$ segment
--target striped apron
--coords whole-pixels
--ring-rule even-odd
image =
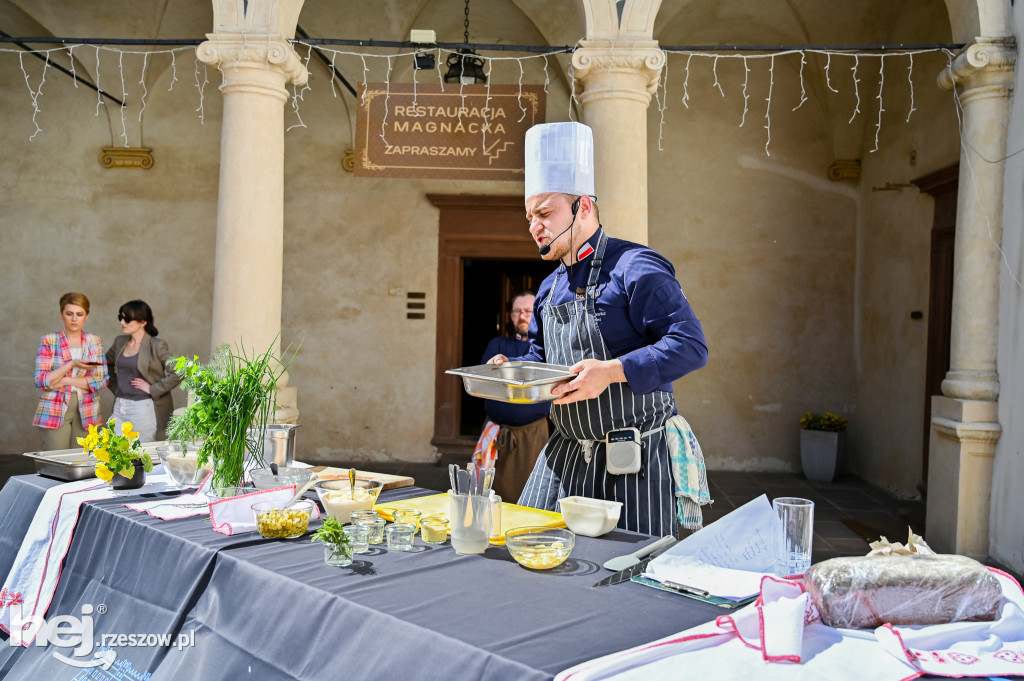
[[[557,499],[576,495],[624,502],[618,527],[651,535],[678,535],[674,487],[664,425],[674,411],[673,393],[660,391],[637,396],[625,382],[611,384],[602,394],[592,399],[565,405],[553,404],[550,416],[556,428],[536,463],[519,501],[520,505],[557,511]],[[556,306],[551,304],[558,274],[542,313],[547,363],[571,366],[585,359],[612,360],[599,329],[595,307],[597,285],[608,237],[602,232],[592,263],[584,297]],[[635,426],[642,434],[642,467],[638,474],[614,475],[606,472],[604,440],[608,431]]]

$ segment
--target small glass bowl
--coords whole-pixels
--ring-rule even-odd
[[[350,546],[353,553],[361,554],[369,552],[369,538],[370,528],[366,526],[353,523],[345,528],[345,532],[348,536],[350,540]]]
[[[393,523],[404,523],[413,525],[415,529],[414,532],[419,530],[420,520],[422,516],[422,512],[418,510],[410,508],[396,508],[393,513]]]
[[[420,532],[422,540],[426,543],[431,544],[444,544],[448,538],[448,520],[443,516],[430,516],[423,518],[420,524]]]
[[[538,570],[549,569],[561,564],[569,557],[574,546],[575,536],[572,531],[562,528],[534,527],[514,528],[505,533],[506,546],[515,560],[525,567]]]
[[[351,544],[344,545],[325,542],[323,546],[324,550],[324,560],[326,565],[336,567],[344,567],[353,564],[353,553]]]
[[[355,524],[359,524],[359,521],[365,518],[368,519],[376,519],[379,515],[376,510],[371,509],[369,510],[362,510],[352,511],[350,514],[351,523]]]
[[[413,539],[415,532],[415,526],[408,523],[396,523],[386,527],[387,542],[389,551],[411,551],[413,547]]]
[[[286,467],[279,467],[276,475],[268,468],[261,468],[250,470],[250,476],[255,487],[262,490],[279,488],[294,485],[298,488],[307,483],[313,475],[311,468]]]
[[[369,544],[381,544],[384,540],[384,534],[386,522],[383,518],[376,517],[372,518],[368,517],[362,517],[355,523],[368,528],[369,532],[368,540]]]
[[[176,451],[165,451],[160,453],[160,457],[171,480],[178,486],[190,486],[199,485],[213,469],[213,459],[209,459],[200,467],[196,453],[183,454],[180,449]]]
[[[256,520],[257,530],[263,536],[269,538],[292,538],[302,536],[307,530],[314,502],[307,500],[300,500],[291,504],[287,509],[283,509],[279,503],[267,501],[259,502],[252,505]]]

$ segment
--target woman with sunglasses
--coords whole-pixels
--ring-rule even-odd
[[[115,397],[112,416],[116,418],[118,426],[125,421],[131,422],[140,435],[140,440],[144,442],[165,439],[164,432],[173,409],[171,391],[182,380],[165,364],[172,356],[166,342],[158,336],[150,306],[142,300],[133,300],[121,305],[117,316],[124,334],[117,337],[106,354],[106,360],[110,377],[109,386]]]
[[[88,317],[90,302],[84,294],[71,292],[63,295],[59,302],[64,327],[60,332],[43,335],[37,351],[34,374],[36,387],[43,391],[32,423],[43,430],[43,448],[48,451],[73,448],[77,438],[86,436],[88,426],[102,423],[99,392],[107,383],[107,376],[103,360],[102,338],[84,331],[83,326]]]

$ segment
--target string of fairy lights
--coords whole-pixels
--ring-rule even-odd
[[[848,69],[845,87],[852,89],[853,105],[847,123],[867,114],[861,109],[868,97],[875,99],[871,153],[879,151],[885,103],[886,63],[900,60],[905,63],[908,106],[902,121],[909,123],[915,111],[915,58],[939,53],[950,66],[958,46],[934,45],[910,49],[801,46],[788,49],[780,48],[729,46],[691,49],[660,47],[665,56],[654,95],[659,118],[658,149],[664,151],[665,112],[670,106],[670,58],[683,60],[680,103],[687,111],[696,103],[690,77],[699,67],[709,69],[713,82],[711,89],[724,99],[727,93],[718,68],[724,62],[741,62],[743,78],[736,88],[742,98],[742,111],[738,113],[738,128],[744,128],[755,113],[751,82],[752,64],[767,60],[767,94],[763,105],[764,153],[771,156],[773,104],[776,108],[777,65],[781,60],[798,58],[797,75],[800,95],[789,111],[798,111],[807,101],[807,58],[813,54],[825,60],[822,70],[826,91],[836,95],[842,92],[835,69]],[[30,141],[45,131],[38,122],[49,69],[57,68],[70,75],[76,89],[83,82],[97,92],[94,116],[100,115],[104,97],[118,104],[120,138],[125,147],[129,146],[128,117],[132,98],[138,99],[137,121],[141,123],[150,94],[146,80],[147,71],[157,60],[167,58],[171,76],[167,90],[172,93],[179,83],[180,62],[191,60],[191,79],[196,99],[195,113],[201,125],[205,123],[206,90],[210,83],[208,67],[196,57],[195,41],[159,41],[185,43],[160,49],[155,45],[146,45],[151,49],[127,49],[112,41],[84,41],[47,48],[31,48],[19,42],[19,48],[0,47],[0,55],[16,54],[32,113]],[[348,105],[336,84],[339,60],[349,60],[361,68],[361,83],[384,82],[389,94],[396,60],[412,60],[425,49],[421,47],[383,54],[376,51],[383,43],[360,49],[342,49],[326,44],[332,41],[296,39],[292,41],[308,72],[314,49],[329,59],[331,94]],[[571,62],[561,71],[551,68],[552,57],[571,55],[576,46],[560,48],[545,47],[532,54],[504,55],[480,55],[487,73],[485,102],[489,104],[493,69],[515,63],[513,75],[521,90],[529,66],[538,63],[543,74],[546,94],[555,78],[565,77],[568,93],[568,119],[575,120],[580,103]],[[293,87],[289,105],[296,120],[286,130],[307,127],[300,108],[313,88],[313,78]],[[953,93],[962,147],[987,163],[997,163],[1024,151],[1017,150],[995,159],[985,158],[964,136],[961,101],[954,87]],[[436,82],[444,83],[441,64],[459,51],[438,45],[429,49],[435,53]],[[983,210],[992,243],[996,245],[1011,277],[1019,288],[1024,289],[993,234],[990,216]],[[95,83],[90,83],[76,73],[76,61],[84,64],[87,58],[94,64]],[[877,73],[877,90],[872,94],[862,90],[864,74]],[[33,77],[24,59],[31,54],[43,62],[41,71]],[[119,83],[120,97],[103,88],[108,79]],[[415,102],[417,84],[429,82],[412,69]],[[138,73],[139,95],[129,91],[135,76],[127,73]],[[465,102],[464,87],[460,82],[460,124]],[[117,60],[116,73],[104,72],[115,55]],[[973,181],[972,154],[964,154]],[[387,145],[385,117],[379,134]],[[67,58],[68,69],[57,65],[58,58]],[[486,145],[487,126],[482,126],[482,144]],[[877,63],[877,72],[869,65],[872,60]],[[519,101],[523,116],[527,110]]]
[[[701,61],[709,64],[716,92],[724,99],[727,95],[719,76],[719,65],[722,60],[742,63],[743,80],[739,88],[743,103],[737,127],[746,127],[752,114],[751,63],[767,61],[768,92],[762,113],[766,154],[771,155],[771,128],[777,59],[798,58],[800,98],[790,111],[798,111],[808,100],[805,73],[809,55],[820,55],[825,58],[824,79],[827,90],[838,95],[833,61],[841,59],[851,62],[849,82],[855,101],[848,123],[863,115],[862,60],[872,59],[877,62],[878,89],[875,95],[874,145],[870,152],[878,151],[884,111],[885,72],[886,60],[906,59],[906,83],[911,101],[904,120],[908,123],[915,110],[914,57],[939,52],[951,61],[954,52],[943,46],[909,50],[857,51],[807,47],[769,52],[731,53],[663,48],[666,57],[655,93],[659,122],[659,150],[664,150],[663,136],[666,111],[669,107],[670,56],[685,58],[681,103],[688,110],[692,104],[691,73]],[[99,116],[110,78],[119,84],[120,96],[108,97],[118,104],[121,143],[129,147],[128,120],[131,99],[137,100],[137,120],[141,122],[150,95],[146,80],[147,71],[158,59],[168,58],[171,75],[168,91],[173,91],[179,82],[179,61],[191,58],[193,87],[197,98],[195,112],[200,123],[205,123],[206,91],[210,81],[207,65],[197,60],[193,44],[163,49],[127,49],[113,45],[82,43],[30,50],[0,47],[0,53],[16,53],[32,112],[30,141],[44,131],[38,121],[49,70],[62,58],[66,59],[75,88],[82,82],[75,65],[89,58],[94,66],[96,98],[95,115]],[[329,59],[332,74],[339,71],[338,60],[350,59],[361,65],[361,82],[382,81],[389,88],[397,60],[412,60],[422,49],[386,54],[365,50],[342,49],[298,39],[292,44],[306,54],[299,54],[308,72],[314,48]],[[530,62],[542,62],[545,94],[552,83],[551,61],[556,52],[548,51],[540,54],[481,56],[486,74],[486,102],[490,102],[491,75],[495,68],[514,63],[517,83],[522,87]],[[286,130],[307,127],[300,108],[313,88],[313,78],[293,87],[289,105],[295,120]],[[571,63],[564,72],[569,91],[569,120],[575,120],[580,103]],[[435,46],[436,82],[444,83],[441,65],[456,51]],[[42,71],[32,76],[24,58],[30,54],[41,57]],[[104,73],[107,54],[117,57],[115,74]],[[138,94],[128,88],[134,81],[128,72],[138,73]],[[340,97],[335,77],[328,78],[334,98]],[[412,70],[413,89],[422,82],[419,70]],[[487,126],[482,126],[482,144],[486,144]],[[575,48],[567,47],[558,51],[568,55]],[[462,83],[458,89],[464,105],[465,101]],[[385,122],[380,133],[386,144]],[[126,58],[135,63],[126,66]],[[524,116],[526,108],[519,102]]]

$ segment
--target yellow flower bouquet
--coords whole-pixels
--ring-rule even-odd
[[[78,443],[84,448],[84,452],[95,458],[98,462],[95,469],[96,476],[110,484],[116,474],[131,479],[135,472],[135,462],[139,461],[146,472],[150,472],[154,466],[151,457],[141,446],[138,433],[130,422],[123,422],[118,434],[115,420],[112,416],[106,424],[99,428],[90,424],[87,437],[77,439]]]

